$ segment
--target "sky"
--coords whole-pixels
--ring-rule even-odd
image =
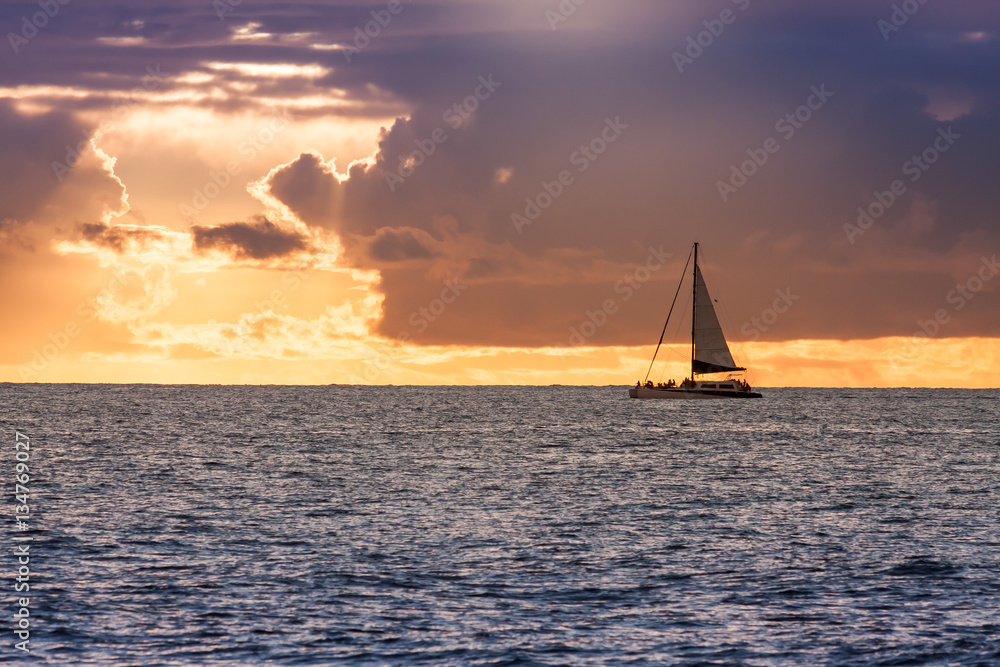
[[[1000,374],[1000,4],[957,0],[814,3],[753,0],[545,0],[211,1],[7,0],[0,13],[0,286],[6,319],[0,342],[0,381],[304,384],[631,384],[644,375],[693,242],[734,352],[757,386],[888,386],[997,387]],[[685,376],[690,327],[673,318],[654,380]]]

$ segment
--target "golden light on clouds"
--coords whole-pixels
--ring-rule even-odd
[[[548,348],[512,348],[408,345],[371,335],[367,328],[378,315],[378,301],[370,296],[329,310],[313,320],[269,313],[243,314],[236,321],[186,325],[148,324],[135,331],[142,353],[141,369],[123,355],[61,352],[36,375],[29,367],[0,366],[0,378],[6,381],[82,382],[150,381],[146,375],[160,382],[423,385],[457,384],[568,385],[628,385],[644,378],[652,347]],[[911,387],[988,388],[997,385],[994,378],[959,361],[973,354],[987,369],[1000,366],[1000,338],[922,339],[894,337],[860,341],[826,341],[818,340],[744,344],[753,370],[749,380],[757,387]],[[673,363],[655,365],[651,380],[683,379],[689,367],[678,356]]]
[[[301,65],[296,64],[233,62],[208,62],[203,65],[210,70],[223,71],[232,71],[247,77],[268,79],[279,78],[320,78],[330,73],[330,69],[317,64]]]
[[[137,36],[124,36],[106,37],[98,37],[97,40],[100,44],[119,47],[129,47],[142,45],[146,43],[145,37]]]
[[[964,25],[921,47],[962,59],[969,77],[944,83],[916,68],[892,79],[859,70],[866,86],[843,85],[846,69],[880,56],[878,40],[829,58],[788,52],[780,62],[738,31],[691,65],[690,75],[649,65],[647,53],[685,40],[705,19],[699,7],[599,6],[554,19],[530,3],[475,3],[441,21],[429,20],[420,2],[383,15],[343,4],[234,11],[216,16],[209,3],[190,14],[178,5],[164,22],[111,13],[73,38],[54,29],[38,32],[1,89],[0,284],[9,305],[32,314],[0,344],[3,379],[39,381],[631,384],[643,375],[690,242],[699,239],[729,336],[755,339],[740,346],[759,386],[991,386],[998,365],[996,299],[1000,290],[995,189],[987,182],[999,150],[991,79],[978,82],[977,54],[995,45],[994,32]],[[805,98],[799,67],[807,56],[816,86],[825,81],[835,96],[778,151],[750,162],[754,173],[730,200],[720,200],[716,186]],[[956,142],[887,198],[902,164],[944,132]],[[743,54],[746,75],[737,87],[711,65],[729,50]],[[688,353],[680,347],[656,370],[653,380],[685,377]],[[842,233],[873,201],[884,209],[860,235]],[[597,311],[610,314],[578,348],[570,334]],[[941,316],[935,340],[910,339],[919,322]],[[771,313],[776,294],[795,292],[787,308]],[[621,128],[609,142],[604,127]],[[830,6],[823,17],[849,11]]]

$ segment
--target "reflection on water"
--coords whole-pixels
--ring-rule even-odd
[[[905,390],[765,390],[764,400],[727,402],[629,401],[625,388],[485,388],[209,387],[0,385],[5,434],[16,427],[32,436],[38,534],[32,662],[55,664],[248,664],[325,664],[350,660],[380,664],[609,664],[634,663],[856,664],[1000,660],[1000,517],[999,391]]]

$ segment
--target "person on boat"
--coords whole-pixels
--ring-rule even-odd
[[[645,388],[650,388],[650,389],[654,388],[652,381],[647,381],[645,386],[647,387]]]

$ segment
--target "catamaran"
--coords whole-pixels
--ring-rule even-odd
[[[629,390],[629,398],[650,399],[761,398],[761,394],[753,391],[746,379],[746,368],[737,366],[730,351],[698,263],[698,243],[694,243],[693,251],[689,256],[671,306],[658,344],[645,379]],[[678,385],[672,381],[654,385],[648,378],[663,341],[692,255],[693,259],[693,293],[691,359],[691,376]],[[713,375],[717,378],[724,373],[723,379],[699,379],[698,376]]]

